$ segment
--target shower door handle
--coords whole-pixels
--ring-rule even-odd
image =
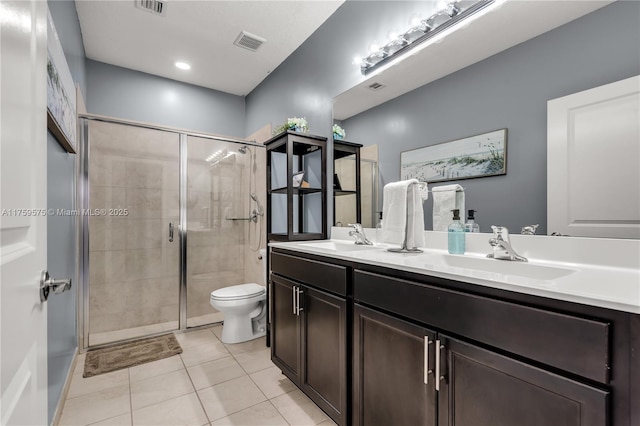
[[[169,225],[169,242],[173,242],[174,240],[174,226],[172,222],[170,222]]]

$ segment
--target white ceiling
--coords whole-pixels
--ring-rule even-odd
[[[166,16],[160,17],[136,8],[133,0],[75,0],[80,23],[86,56],[91,59],[242,96],[248,94],[314,32],[345,0],[294,0],[284,1],[262,0],[253,1],[235,0],[167,0]],[[334,118],[343,120],[482,60],[609,4],[614,0],[497,0],[497,5],[492,7],[478,19],[466,23],[437,41],[407,54],[403,60],[384,67],[370,75],[362,78],[358,84],[336,97],[334,104]],[[232,44],[242,29],[267,40],[255,53]],[[180,59],[193,65],[190,71],[179,70],[173,64]],[[374,81],[386,84],[385,88],[375,92],[367,89]]]
[[[334,119],[343,120],[489,57],[493,55],[587,14],[612,2],[614,0],[549,0],[505,0],[490,8],[476,20],[466,23],[436,42],[428,45],[418,52],[414,51],[404,56],[403,60],[384,67],[363,78],[361,82],[338,96],[334,100]],[[387,86],[378,91],[373,91],[368,88],[374,82],[382,83]]]
[[[238,95],[246,95],[294,51],[342,4],[344,0],[248,1],[204,1],[170,0],[166,2],[166,16],[162,17],[135,8],[133,0],[77,0],[76,4],[86,56],[90,59]],[[267,40],[255,53],[232,44],[242,30]],[[181,71],[173,65],[178,60],[190,63],[192,67],[190,71]]]

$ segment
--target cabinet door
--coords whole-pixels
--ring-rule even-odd
[[[293,287],[296,285],[290,281],[272,274],[271,285],[272,320],[271,327],[271,357],[274,364],[280,368],[284,374],[296,383],[300,383],[301,362],[300,325],[299,316],[293,312],[294,306],[294,296]]]
[[[607,408],[609,396],[608,392],[577,382],[505,356],[441,335],[443,357],[440,370],[441,377],[439,397],[439,425],[474,426],[488,425],[495,426],[571,425],[600,426],[609,424]]]
[[[356,304],[354,310],[353,425],[431,426],[436,424],[436,397],[433,371],[435,364],[435,351],[434,347],[435,333],[423,328],[366,308]]]
[[[347,395],[347,347],[346,325],[347,313],[346,300],[321,291],[311,289],[307,287],[302,287],[302,321],[303,363],[302,386],[305,393],[340,425],[346,425]]]

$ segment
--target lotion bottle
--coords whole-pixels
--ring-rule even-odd
[[[452,210],[453,214],[453,219],[452,223],[448,226],[448,252],[451,254],[465,254],[465,226],[461,223],[459,213],[459,209]]]
[[[479,233],[480,231],[479,226],[475,221],[474,215],[476,211],[471,209],[469,210],[468,211],[468,215],[467,220],[465,224],[465,232]]]

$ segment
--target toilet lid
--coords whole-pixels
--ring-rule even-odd
[[[258,296],[262,294],[266,291],[265,287],[254,283],[247,283],[223,288],[216,290],[211,293],[211,298],[220,300],[243,299]]]

